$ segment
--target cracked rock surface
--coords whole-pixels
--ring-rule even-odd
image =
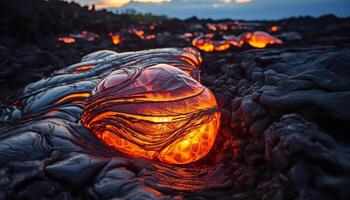
[[[202,159],[189,165],[167,165],[159,162],[129,157],[106,146],[81,124],[80,117],[84,109],[84,97],[61,100],[69,94],[90,92],[100,80],[115,69],[142,62],[145,66],[163,63],[187,67],[189,62],[200,64],[185,48],[192,42],[177,36],[186,32],[208,32],[206,24],[217,22],[210,20],[189,19],[184,21],[171,19],[158,24],[155,32],[157,36],[156,40],[144,41],[131,34],[122,35],[123,41],[120,45],[114,45],[106,33],[118,31],[128,27],[141,25],[126,16],[120,16],[102,11],[93,11],[60,1],[42,1],[20,0],[5,0],[0,2],[0,163],[0,199],[158,199],[234,199],[238,200],[305,199],[330,200],[335,199],[348,200],[350,180],[350,66],[350,33],[349,18],[339,18],[332,16],[317,18],[306,17],[254,23],[254,30],[266,30],[274,25],[280,25],[282,30],[273,35],[283,40],[284,44],[263,49],[255,49],[245,46],[215,53],[202,53],[201,83],[210,89],[216,96],[221,113],[221,127],[212,150]],[[100,34],[100,40],[92,43],[84,42],[68,45],[56,42],[58,36],[76,33],[86,30]],[[94,69],[79,73],[74,69],[85,64],[99,65]],[[189,59],[178,59],[186,51]],[[180,48],[156,49],[164,47],[176,47]],[[134,52],[146,49],[151,51]],[[216,37],[223,33],[216,32]]]
[[[72,92],[90,91],[104,74],[147,54],[147,58],[154,57],[156,62],[162,62],[163,51],[174,55],[174,61],[184,50],[168,49],[128,54],[124,55],[136,55],[127,62],[119,63],[123,56],[117,56],[113,59],[103,59],[104,56],[119,55],[112,52],[103,52],[83,58],[83,62],[93,62],[99,66],[95,71],[71,75],[70,71],[81,64],[76,64],[55,72],[50,76],[27,86],[18,96],[22,105],[11,105],[11,100],[2,110],[0,173],[1,196],[7,199],[55,198],[60,199],[107,199],[114,198],[139,199],[210,199],[214,198],[233,199],[346,199],[350,195],[348,190],[350,169],[349,156],[349,139],[346,133],[350,116],[348,109],[350,72],[348,66],[350,59],[350,50],[329,46],[319,46],[311,48],[296,48],[253,50],[243,52],[232,59],[232,63],[219,69],[208,68],[215,65],[216,59],[212,63],[204,62],[202,82],[209,83],[212,76],[216,76],[213,85],[208,85],[216,95],[222,114],[222,125],[213,149],[207,156],[198,162],[181,166],[172,166],[153,161],[129,157],[107,147],[98,140],[89,130],[82,126],[79,120],[83,107],[79,101],[71,101],[61,104],[55,105],[56,100]],[[229,59],[229,53],[225,59]]]

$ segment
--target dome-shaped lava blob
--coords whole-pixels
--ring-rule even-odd
[[[214,95],[206,88],[182,70],[166,64],[160,64],[141,69],[136,67],[125,68],[114,71],[97,85],[92,95],[87,101],[82,117],[83,124],[91,130],[107,145],[133,157],[141,157],[171,164],[184,164],[193,162],[205,156],[210,150],[214,143],[220,124],[220,115]]]

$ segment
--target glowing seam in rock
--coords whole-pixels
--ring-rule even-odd
[[[79,98],[83,98],[84,99],[90,96],[90,93],[77,93],[75,94],[71,94],[66,96],[62,98],[58,101],[56,103],[58,104],[68,100]]]

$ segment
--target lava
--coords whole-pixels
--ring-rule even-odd
[[[132,29],[133,33],[142,39],[144,38],[145,32],[143,30],[133,29],[133,31]]]
[[[242,34],[238,37],[234,35],[224,35],[222,36],[223,40],[214,40],[214,34],[207,34],[205,35],[201,34],[201,35],[192,40],[192,45],[203,51],[208,52],[220,51],[224,51],[228,49],[232,46],[238,47],[242,47],[243,44],[246,43],[256,48],[264,48],[268,45],[276,45],[283,44],[283,43],[280,39],[276,38],[265,32],[259,31],[255,31],[257,32],[249,32]]]
[[[84,100],[91,95],[89,94],[91,93],[74,93],[76,94],[71,94],[64,97],[60,99],[60,100],[56,102],[57,104],[68,101],[72,101],[81,100],[81,99]]]
[[[192,45],[203,51],[208,52],[220,51],[224,51],[228,49],[232,46],[240,46],[238,41],[231,37],[230,39],[225,40],[215,40],[211,39],[215,36],[212,34],[208,34],[204,35],[201,35],[196,38],[192,41]]]
[[[110,33],[109,35],[111,38],[114,45],[118,45],[120,43],[121,39],[120,35],[118,34],[114,34]]]
[[[60,42],[66,43],[67,44],[71,44],[77,42],[78,40],[92,42],[99,38],[99,35],[96,34],[91,32],[85,31],[80,32],[82,33],[74,34],[69,34],[69,36],[59,37],[56,39]]]
[[[144,40],[151,40],[156,38],[156,35],[154,34],[146,34],[145,31],[137,29],[132,29],[132,32],[141,39]]]
[[[268,45],[283,44],[283,43],[280,39],[276,38],[265,32],[259,31],[258,31],[251,33],[247,33],[244,38],[247,43],[253,47],[258,48],[264,48]]]
[[[75,69],[75,73],[77,73],[90,70],[91,69],[95,68],[95,66],[93,65],[86,65],[84,66],[80,66],[76,68]]]
[[[76,42],[76,39],[71,37],[59,37],[56,39],[60,42],[66,43],[67,44],[71,44]]]
[[[274,27],[273,25],[270,29],[271,32],[276,32],[282,29],[281,28],[281,27],[275,25]]]
[[[185,164],[193,162],[202,158],[209,152],[214,143],[220,124],[220,115],[214,95],[209,90],[183,71],[170,65],[160,64],[142,69],[138,68],[127,68],[115,71],[99,83],[86,103],[86,108],[82,116],[82,123],[90,129],[104,142],[111,147],[131,156],[157,160],[170,164]]]
[[[217,30],[223,31],[227,31],[229,28],[229,24],[225,23],[221,23],[215,24],[208,23],[207,26],[209,30],[214,31],[219,31]]]

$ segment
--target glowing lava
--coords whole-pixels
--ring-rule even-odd
[[[213,40],[215,34],[211,34],[201,35],[196,38],[192,40],[192,45],[203,51],[208,52],[220,51],[224,51],[228,49],[232,46],[238,47],[240,48],[245,43],[247,43],[253,47],[258,48],[264,48],[268,45],[279,45],[284,43],[279,39],[265,32],[260,31],[256,31],[254,32],[249,32],[242,34],[241,35],[237,37],[234,35],[224,35],[222,36],[223,40]]]
[[[109,35],[111,38],[114,45],[118,45],[120,43],[121,39],[120,35],[118,34],[114,34],[110,33]]]
[[[77,73],[87,71],[92,69],[96,67],[93,65],[87,65],[83,66],[80,66],[74,69],[76,70],[73,72]]]
[[[282,29],[280,28],[282,27],[276,26],[272,26],[270,29],[271,32],[276,32]]]
[[[155,160],[171,164],[185,164],[193,162],[202,158],[209,152],[213,145],[220,125],[220,115],[214,95],[205,87],[182,70],[166,64],[161,64],[141,69],[136,67],[120,69],[113,72],[98,84],[86,104],[86,108],[82,116],[82,123],[94,132],[107,145],[133,157],[140,157]]]
[[[265,32],[260,31],[256,31],[256,32],[246,34],[245,36],[246,42],[250,44],[252,46],[258,48],[264,48],[268,45],[278,44],[282,44],[283,43],[280,39],[276,38]]]
[[[76,42],[76,39],[71,37],[60,37],[56,39],[60,42],[62,42],[67,44],[71,44]]]
[[[240,46],[239,42],[233,39],[221,40],[213,40],[214,35],[210,34],[206,34],[206,35],[203,36],[203,35],[196,38],[192,41],[192,45],[203,51],[208,52],[220,51],[224,51],[228,49],[232,46]]]

